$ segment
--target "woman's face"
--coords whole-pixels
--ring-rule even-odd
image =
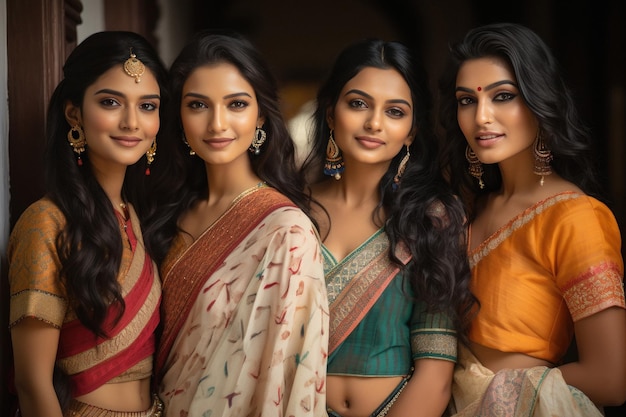
[[[522,153],[532,152],[532,146],[538,131],[538,122],[520,94],[515,76],[511,69],[502,59],[489,57],[468,60],[463,63],[458,72],[456,82],[457,118],[459,126],[467,141],[481,162],[489,164],[499,163]]]
[[[91,85],[85,91],[81,109],[70,103],[66,105],[66,119],[70,125],[79,124],[83,129],[87,145],[86,152],[93,169],[97,172],[107,173],[116,166],[128,166],[137,162],[146,152],[156,138],[160,123],[159,113],[160,99],[160,87],[152,72],[147,68],[139,83],[125,73],[121,65],[116,65],[104,73]]]
[[[264,119],[259,116],[259,107],[254,89],[235,66],[227,62],[198,67],[190,74],[183,86],[180,112],[185,136],[191,148],[209,165],[219,165],[241,160],[249,161],[247,154],[257,127],[263,126]]]
[[[410,145],[412,138],[413,105],[410,88],[400,73],[393,69],[380,69],[367,66],[345,84],[334,107],[328,118],[329,127],[334,130],[334,138],[342,153],[347,166],[354,163],[369,164],[389,164],[405,145]]]

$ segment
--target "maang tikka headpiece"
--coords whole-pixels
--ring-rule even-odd
[[[123,66],[125,72],[130,76],[134,78],[136,83],[138,83],[141,81],[141,77],[145,71],[145,66],[136,56],[132,51],[132,48],[130,48],[130,56],[125,62]]]

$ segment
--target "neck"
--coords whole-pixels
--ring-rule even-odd
[[[357,165],[345,169],[340,180],[330,179],[328,186],[339,201],[343,201],[347,206],[361,206],[365,204],[370,204],[377,205],[381,199],[379,188],[379,184],[382,177],[385,173],[388,167],[375,167],[369,166]]]
[[[206,165],[206,169],[208,186],[208,200],[209,204],[213,204],[225,199],[230,201],[245,190],[258,184],[263,181],[253,172],[250,162],[246,160],[247,164],[245,163],[221,165],[217,166]]]
[[[122,197],[122,191],[126,170],[124,167],[123,169],[103,171],[94,170],[94,175],[107,196],[116,210],[122,210],[120,205],[126,203]]]
[[[534,159],[532,153],[522,155],[518,158],[514,160],[508,160],[500,163],[499,166],[502,178],[502,185],[500,193],[504,196],[511,196],[515,194],[527,194],[535,192],[541,187],[540,183],[541,177],[533,173]]]

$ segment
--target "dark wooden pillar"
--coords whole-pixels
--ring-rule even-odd
[[[158,41],[154,33],[160,13],[156,0],[104,0],[105,26],[106,30],[123,30],[135,32],[143,36],[157,49]]]
[[[9,109],[9,157],[10,195],[9,212],[11,229],[25,208],[43,195],[43,174],[42,159],[45,140],[45,124],[47,105],[50,96],[61,78],[63,62],[76,43],[76,27],[80,22],[81,0],[7,0],[8,105]],[[11,399],[7,389],[7,376],[10,365],[11,349],[9,333],[7,329],[9,305],[6,256],[2,254],[2,266],[0,280],[0,354],[1,364],[0,403],[3,410],[7,412]]]

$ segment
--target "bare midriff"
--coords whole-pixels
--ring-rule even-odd
[[[545,360],[533,357],[522,353],[514,352],[504,352],[471,342],[470,343],[470,348],[481,364],[495,373],[503,369],[518,369],[529,368],[537,366],[542,366],[553,367],[554,365]]]
[[[123,382],[119,383],[105,384],[93,391],[82,396],[76,398],[76,400],[101,408],[117,411],[130,411],[132,412],[143,411],[149,408],[152,402],[152,397],[150,391],[150,378],[146,378],[142,380]]]
[[[327,378],[327,387],[326,391],[327,401],[327,406],[343,417],[368,417],[377,409],[402,381],[402,377],[366,377],[329,375]]]

